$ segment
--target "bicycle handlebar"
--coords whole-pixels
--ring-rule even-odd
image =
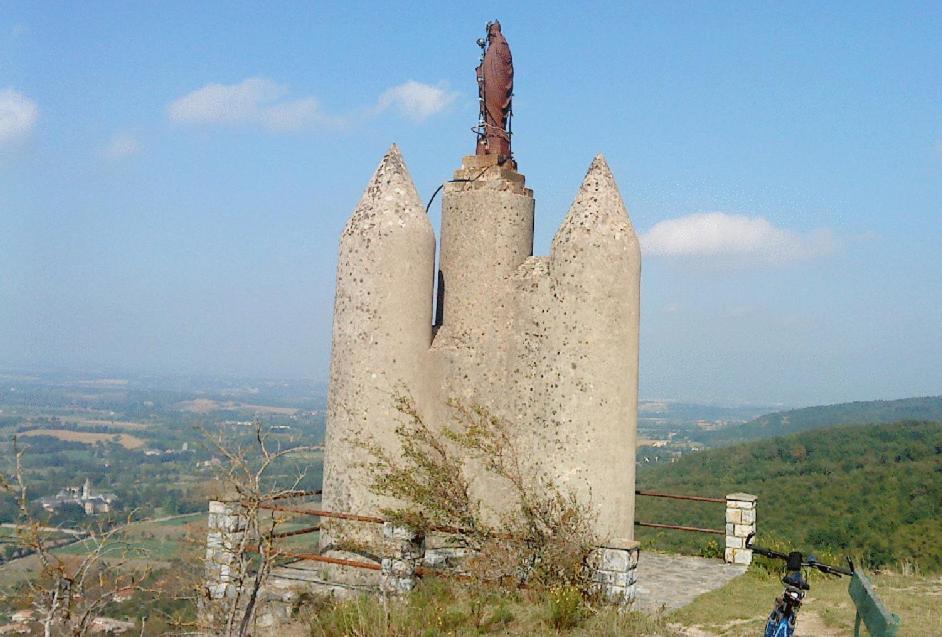
[[[845,576],[851,576],[854,574],[853,569],[853,563],[848,560],[851,570],[843,569],[818,562],[812,557],[806,561],[802,560],[801,565],[814,568],[824,573]],[[785,554],[769,549],[753,545],[751,542],[755,534],[753,533],[748,536],[745,544],[746,548],[766,557],[784,561],[788,561],[789,556]]]

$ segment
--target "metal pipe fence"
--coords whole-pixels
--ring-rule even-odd
[[[339,512],[288,504],[280,504],[275,501],[322,495],[321,489],[314,491],[299,491],[280,494],[265,502],[255,504],[258,509],[321,518],[334,519],[371,524],[383,524],[388,521],[381,517],[344,512]],[[302,553],[279,551],[280,556],[298,559],[328,563],[372,570],[380,570],[380,566],[375,563],[329,557],[314,553],[300,552]],[[692,526],[650,522],[636,520],[633,525],[641,527],[730,536],[729,528],[705,528]],[[635,494],[640,496],[699,502],[729,504],[729,497],[721,498],[640,490],[635,490]],[[298,529],[274,533],[269,537],[276,539],[292,537],[321,531],[321,525],[313,525]],[[429,531],[446,534],[465,534],[471,531],[451,526],[432,526]],[[507,533],[489,533],[491,537],[512,541],[518,539]],[[438,571],[422,567],[420,571],[427,572]]]
[[[639,490],[635,490],[635,494],[641,496],[653,497],[689,501],[726,504],[726,499],[722,498],[677,494],[672,494],[660,492]],[[634,525],[640,527],[644,527],[703,533],[719,535],[726,535],[726,529],[716,529],[679,525],[639,521],[635,520]]]

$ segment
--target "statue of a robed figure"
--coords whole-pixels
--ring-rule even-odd
[[[480,101],[480,113],[476,151],[476,155],[497,155],[505,160],[511,158],[510,122],[514,72],[510,47],[502,33],[500,23],[496,20],[487,24],[487,40],[482,39],[477,42],[484,50],[481,62],[476,71]]]

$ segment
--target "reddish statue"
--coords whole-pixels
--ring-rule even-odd
[[[511,114],[511,103],[513,91],[513,67],[510,47],[501,32],[501,24],[496,20],[487,24],[487,39],[486,46],[481,62],[476,71],[480,100],[480,114],[476,155],[496,155],[508,160],[511,156],[509,122]],[[485,47],[484,40],[478,40],[479,46]]]

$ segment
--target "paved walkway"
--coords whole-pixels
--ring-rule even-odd
[[[637,569],[637,597],[634,608],[647,612],[656,612],[662,609],[671,610],[688,605],[699,595],[722,587],[732,579],[746,572],[746,567],[726,564],[722,560],[642,551]],[[337,580],[324,574],[325,565],[313,562],[298,561],[274,569],[272,576],[274,587],[287,589],[300,584],[327,584],[326,580]],[[364,572],[365,581],[346,588],[369,590],[370,585],[375,586],[376,572]]]
[[[670,610],[685,606],[702,594],[720,588],[732,579],[746,572],[745,566],[727,564],[721,560],[679,555],[656,553],[642,550],[637,569],[637,593],[636,608],[648,612],[654,612],[662,608]]]

